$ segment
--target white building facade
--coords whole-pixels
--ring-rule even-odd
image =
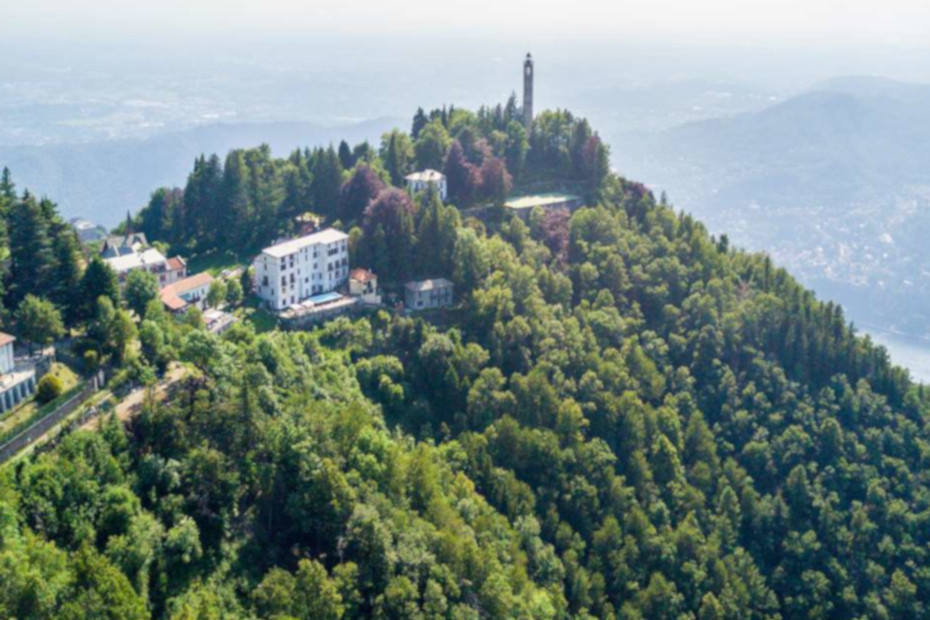
[[[445,203],[447,196],[447,180],[445,175],[435,170],[427,169],[426,170],[415,172],[406,176],[405,178],[408,191],[414,194],[427,190],[430,184],[433,184],[438,190],[441,200]]]
[[[330,292],[343,285],[347,280],[349,271],[348,260],[348,234],[331,228],[266,248],[253,262],[253,277],[254,291],[272,310],[281,311],[313,296]]]
[[[445,278],[436,278],[417,281],[411,281],[405,284],[405,306],[407,310],[412,311],[451,306],[453,302],[453,283]]]
[[[13,336],[0,332],[0,412],[4,412],[10,409],[34,393],[37,386],[35,370],[33,364],[24,364],[17,367],[14,358],[13,344],[15,340]]]

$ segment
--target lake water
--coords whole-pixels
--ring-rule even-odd
[[[930,384],[930,340],[926,340],[882,331],[865,329],[874,341],[885,346],[888,350],[893,362],[910,370],[911,375],[914,380]]]

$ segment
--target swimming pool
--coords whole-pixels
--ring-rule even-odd
[[[330,292],[311,296],[308,300],[314,304],[314,305],[318,305],[332,302],[338,300],[343,296],[338,293],[334,292]]]

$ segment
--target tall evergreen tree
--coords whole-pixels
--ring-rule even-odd
[[[338,147],[338,155],[341,166],[345,169],[349,169],[353,167],[355,163],[355,159],[351,148],[345,140],[341,140]]]
[[[76,319],[83,322],[90,321],[97,315],[97,300],[102,297],[106,297],[114,308],[119,306],[119,287],[117,275],[99,256],[94,256],[90,261],[81,280],[79,290],[79,301],[77,308]]]
[[[428,124],[429,120],[422,107],[419,107],[416,112],[412,122],[411,137],[414,141],[418,139],[422,129]]]
[[[301,150],[296,150],[289,159],[290,166],[284,171],[284,196],[280,211],[281,217],[290,219],[311,209],[312,201],[312,176],[306,156]]]
[[[80,247],[74,232],[69,225],[59,222],[54,227],[55,234],[52,242],[53,266],[50,275],[50,287],[47,297],[62,309],[66,323],[70,325],[75,321],[78,313],[78,299],[75,293],[78,289],[81,280]]]
[[[417,274],[424,277],[438,275],[451,276],[453,271],[452,258],[460,220],[458,210],[451,206],[444,206],[437,191],[432,185],[424,197],[424,203],[418,212],[419,218],[417,227],[416,270]]]
[[[333,215],[337,210],[340,189],[343,181],[343,167],[334,148],[331,146],[324,150],[318,150],[314,158],[312,194],[313,193],[314,211],[327,216]]]
[[[249,172],[249,188],[250,200],[253,206],[251,217],[251,230],[242,235],[243,245],[247,246],[256,242],[264,244],[272,240],[277,230],[277,220],[279,205],[283,202],[284,196],[283,188],[278,177],[278,169],[271,155],[270,147],[263,143],[259,148],[246,150],[245,157],[246,165]]]
[[[10,266],[9,307],[15,307],[28,294],[45,295],[49,289],[53,263],[53,256],[48,223],[40,206],[32,195],[27,194],[22,199],[15,202],[9,215],[10,229]]]
[[[220,211],[220,220],[217,233],[217,246],[224,249],[239,247],[247,241],[252,231],[250,224],[252,216],[252,205],[250,201],[248,172],[242,150],[233,150],[228,153],[223,169],[223,178],[219,196],[219,200],[222,207]]]
[[[380,155],[385,168],[390,176],[391,184],[397,187],[403,187],[405,182],[405,176],[410,173],[414,155],[413,144],[408,135],[399,130],[395,129],[382,136],[381,149]]]

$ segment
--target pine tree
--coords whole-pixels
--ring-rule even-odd
[[[10,215],[10,276],[11,280],[9,306],[18,306],[20,301],[29,293],[41,296],[49,290],[53,259],[48,223],[39,205],[33,196],[27,194],[13,205]]]
[[[78,314],[78,297],[74,294],[79,288],[81,278],[80,253],[80,246],[73,230],[67,225],[61,223],[56,226],[57,230],[52,243],[53,259],[53,267],[51,271],[50,281],[51,287],[48,292],[49,298],[64,311],[65,323],[70,325],[75,321]]]
[[[344,140],[339,142],[338,151],[338,155],[341,166],[345,169],[349,169],[353,167],[355,163],[352,151],[348,143]]]
[[[380,156],[389,175],[392,185],[403,188],[405,181],[405,177],[410,171],[414,155],[413,144],[408,136],[396,129],[383,135]]]
[[[4,167],[0,176],[0,195],[10,203],[11,203],[16,199],[15,186],[12,180],[12,176],[9,168]]]
[[[337,208],[340,188],[343,180],[343,167],[333,147],[331,145],[328,149],[318,151],[314,159],[312,192],[313,196],[313,207],[315,212],[328,216],[334,215]]]
[[[411,134],[412,140],[418,140],[421,131],[427,124],[429,120],[422,107],[419,107],[413,119]]]
[[[97,311],[97,300],[102,297],[106,297],[114,308],[119,306],[119,288],[117,276],[113,270],[98,256],[94,256],[91,260],[82,277],[79,288],[79,300],[77,306],[76,320],[85,322],[95,318]]]
[[[222,248],[228,248],[240,245],[247,239],[251,231],[250,223],[252,207],[248,189],[248,176],[242,151],[233,149],[227,156],[223,171],[223,177],[219,197],[219,201],[222,206],[220,210],[220,220],[217,233],[217,247]]]

